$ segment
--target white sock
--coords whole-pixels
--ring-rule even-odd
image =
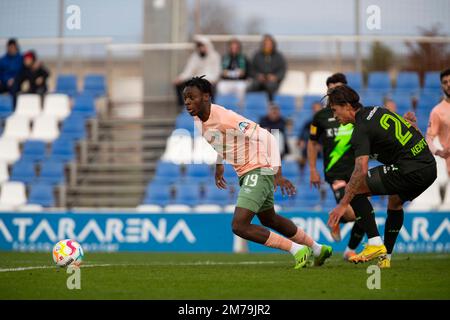
[[[298,251],[304,247],[303,245],[298,244],[294,242],[292,242],[292,245],[290,250],[289,251],[291,254],[295,256],[295,255]]]
[[[322,245],[321,245],[314,241],[312,246],[311,248],[313,251],[314,256],[319,256],[321,252]]]
[[[368,239],[368,244],[371,245],[379,246],[383,245],[383,241],[382,241],[380,236],[378,236]]]
[[[387,254],[387,257],[390,261],[391,259],[392,254]]]

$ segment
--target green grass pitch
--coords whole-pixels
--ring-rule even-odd
[[[394,256],[391,269],[381,270],[381,289],[369,290],[366,285],[368,277],[367,268],[371,263],[355,265],[344,262],[338,252],[323,267],[312,267],[299,270],[293,270],[293,258],[288,254],[198,254],[174,253],[87,253],[81,271],[81,290],[69,290],[66,285],[69,275],[65,269],[54,267],[51,254],[39,253],[0,252],[0,299],[284,299],[450,299],[450,254],[399,254]]]

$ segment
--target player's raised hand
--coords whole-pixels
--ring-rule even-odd
[[[321,184],[321,180],[320,175],[317,170],[311,170],[310,175],[310,187],[315,187],[319,189]]]
[[[291,196],[296,194],[296,189],[294,185],[287,179],[280,175],[275,175],[274,182],[274,191],[276,191],[278,186],[280,187],[283,197],[285,195]]]
[[[215,180],[216,186],[220,189],[225,189],[227,188],[227,184],[226,181],[223,176],[224,174],[224,165],[222,164],[216,164],[215,176]]]
[[[344,214],[347,208],[346,206],[339,204],[330,212],[329,216],[328,223],[327,223],[329,227],[333,227],[338,224],[340,219]]]
[[[409,123],[417,130],[420,131],[417,125],[417,119],[414,112],[409,111],[403,115],[403,118]]]

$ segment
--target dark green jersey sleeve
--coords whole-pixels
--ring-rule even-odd
[[[351,142],[352,147],[353,147],[355,159],[356,157],[370,155],[370,141],[367,129],[364,124],[357,124],[354,128],[352,135]]]
[[[311,124],[309,130],[309,138],[314,141],[318,141],[324,130],[323,126],[320,123],[319,115],[320,111],[314,115],[314,116]]]

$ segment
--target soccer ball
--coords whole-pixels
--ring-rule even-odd
[[[81,263],[84,255],[83,250],[80,244],[74,240],[69,239],[59,241],[54,247],[53,250],[53,259],[56,264],[61,267],[66,267],[73,264],[74,265],[79,266]]]

